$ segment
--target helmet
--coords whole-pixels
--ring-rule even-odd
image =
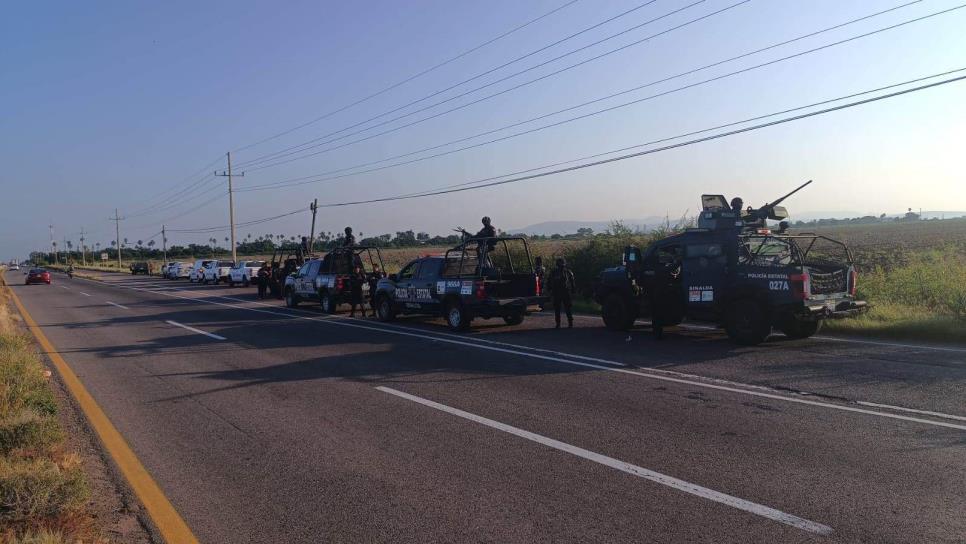
[[[489,225],[491,222],[491,220],[489,216],[484,216],[482,219],[482,223],[485,225]]]
[[[346,234],[351,234],[352,232],[352,228],[347,226],[344,230]]]
[[[561,257],[556,259],[556,264],[558,267],[562,267],[566,265],[566,260],[563,258]]]

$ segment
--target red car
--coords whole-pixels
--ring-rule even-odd
[[[49,285],[51,282],[51,277],[48,270],[40,268],[33,269],[30,269],[25,280],[25,284],[29,285],[33,283],[44,283]]]

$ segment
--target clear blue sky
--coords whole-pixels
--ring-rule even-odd
[[[77,241],[83,227],[90,242],[113,240],[113,208],[132,216],[122,223],[122,237],[148,240],[165,220],[170,229],[226,225],[227,197],[192,210],[223,191],[224,178],[197,176],[194,190],[168,208],[157,204],[197,172],[225,168],[218,156],[305,122],[436,64],[564,3],[560,0],[414,1],[400,2],[23,2],[6,5],[0,27],[0,187],[4,196],[0,218],[0,258],[47,247],[50,222],[57,238]],[[682,213],[695,208],[702,191],[744,196],[746,202],[763,202],[812,177],[817,183],[788,204],[793,212],[897,212],[908,208],[966,210],[962,146],[966,138],[966,81],[840,113],[605,166],[505,187],[424,199],[322,210],[320,228],[334,232],[349,224],[368,235],[410,229],[440,234],[457,225],[476,226],[481,215],[492,215],[498,227],[509,228],[555,219],[602,220]],[[339,180],[267,191],[239,192],[235,215],[240,222],[288,212],[316,198],[323,203],[400,194],[497,175],[621,147],[966,66],[966,8],[945,15],[780,64],[512,140],[414,164]],[[397,132],[302,160],[249,173],[236,181],[238,189],[375,161],[521,121],[903,3],[897,2],[825,0],[811,2],[754,0],[726,12],[527,87]],[[368,102],[277,139],[233,154],[236,164],[344,128],[472,76],[635,6],[644,0],[580,0],[537,23]],[[955,1],[928,1],[755,56],[545,120],[550,122],[648,95],[957,5]],[[738,0],[707,0],[675,15],[448,104],[456,106],[733,4]],[[694,0],[658,0],[640,10],[436,98],[446,98],[690,4]],[[238,232],[307,234],[307,213]],[[171,234],[169,244],[206,240],[211,234]],[[441,106],[406,121],[445,109]]]

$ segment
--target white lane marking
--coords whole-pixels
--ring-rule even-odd
[[[61,285],[57,286],[59,287],[66,290],[68,289],[68,287]]]
[[[697,381],[688,379],[657,375],[651,370],[632,370],[576,361],[553,356],[481,344],[418,333],[315,317],[303,316],[277,311],[254,308],[230,304],[131,287],[129,289],[153,293],[175,298],[260,313],[323,323],[428,340],[539,359],[653,379],[759,397],[868,415],[956,429],[966,431],[966,425],[962,425],[860,408],[755,391]]]
[[[661,473],[594,452],[484,417],[384,386],[376,386],[377,390],[499,430],[581,458],[595,462],[626,473],[702,498],[716,502],[806,531],[822,535],[829,535],[834,531],[831,527],[815,522],[766,506],[717,491]]]
[[[106,301],[107,304],[123,309],[128,310],[131,309],[127,307],[120,304],[115,303],[110,301]]]
[[[196,333],[201,334],[214,339],[219,340],[226,340],[226,338],[215,334],[209,333],[205,331],[186,325],[170,320],[166,320],[166,323],[180,327]]]
[[[862,401],[856,401],[857,404],[873,407],[890,409],[895,410],[921,414],[926,415],[957,420],[966,421],[966,417],[954,415],[931,411],[915,409],[891,405]]]
[[[90,297],[91,295],[87,293],[83,292],[78,292],[82,295]]]

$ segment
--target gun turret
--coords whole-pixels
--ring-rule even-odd
[[[808,181],[781,197],[772,202],[768,203],[757,209],[750,209],[742,216],[747,226],[755,226],[764,227],[767,220],[783,220],[788,218],[788,212],[783,206],[779,206],[780,203],[813,182],[813,179]]]

